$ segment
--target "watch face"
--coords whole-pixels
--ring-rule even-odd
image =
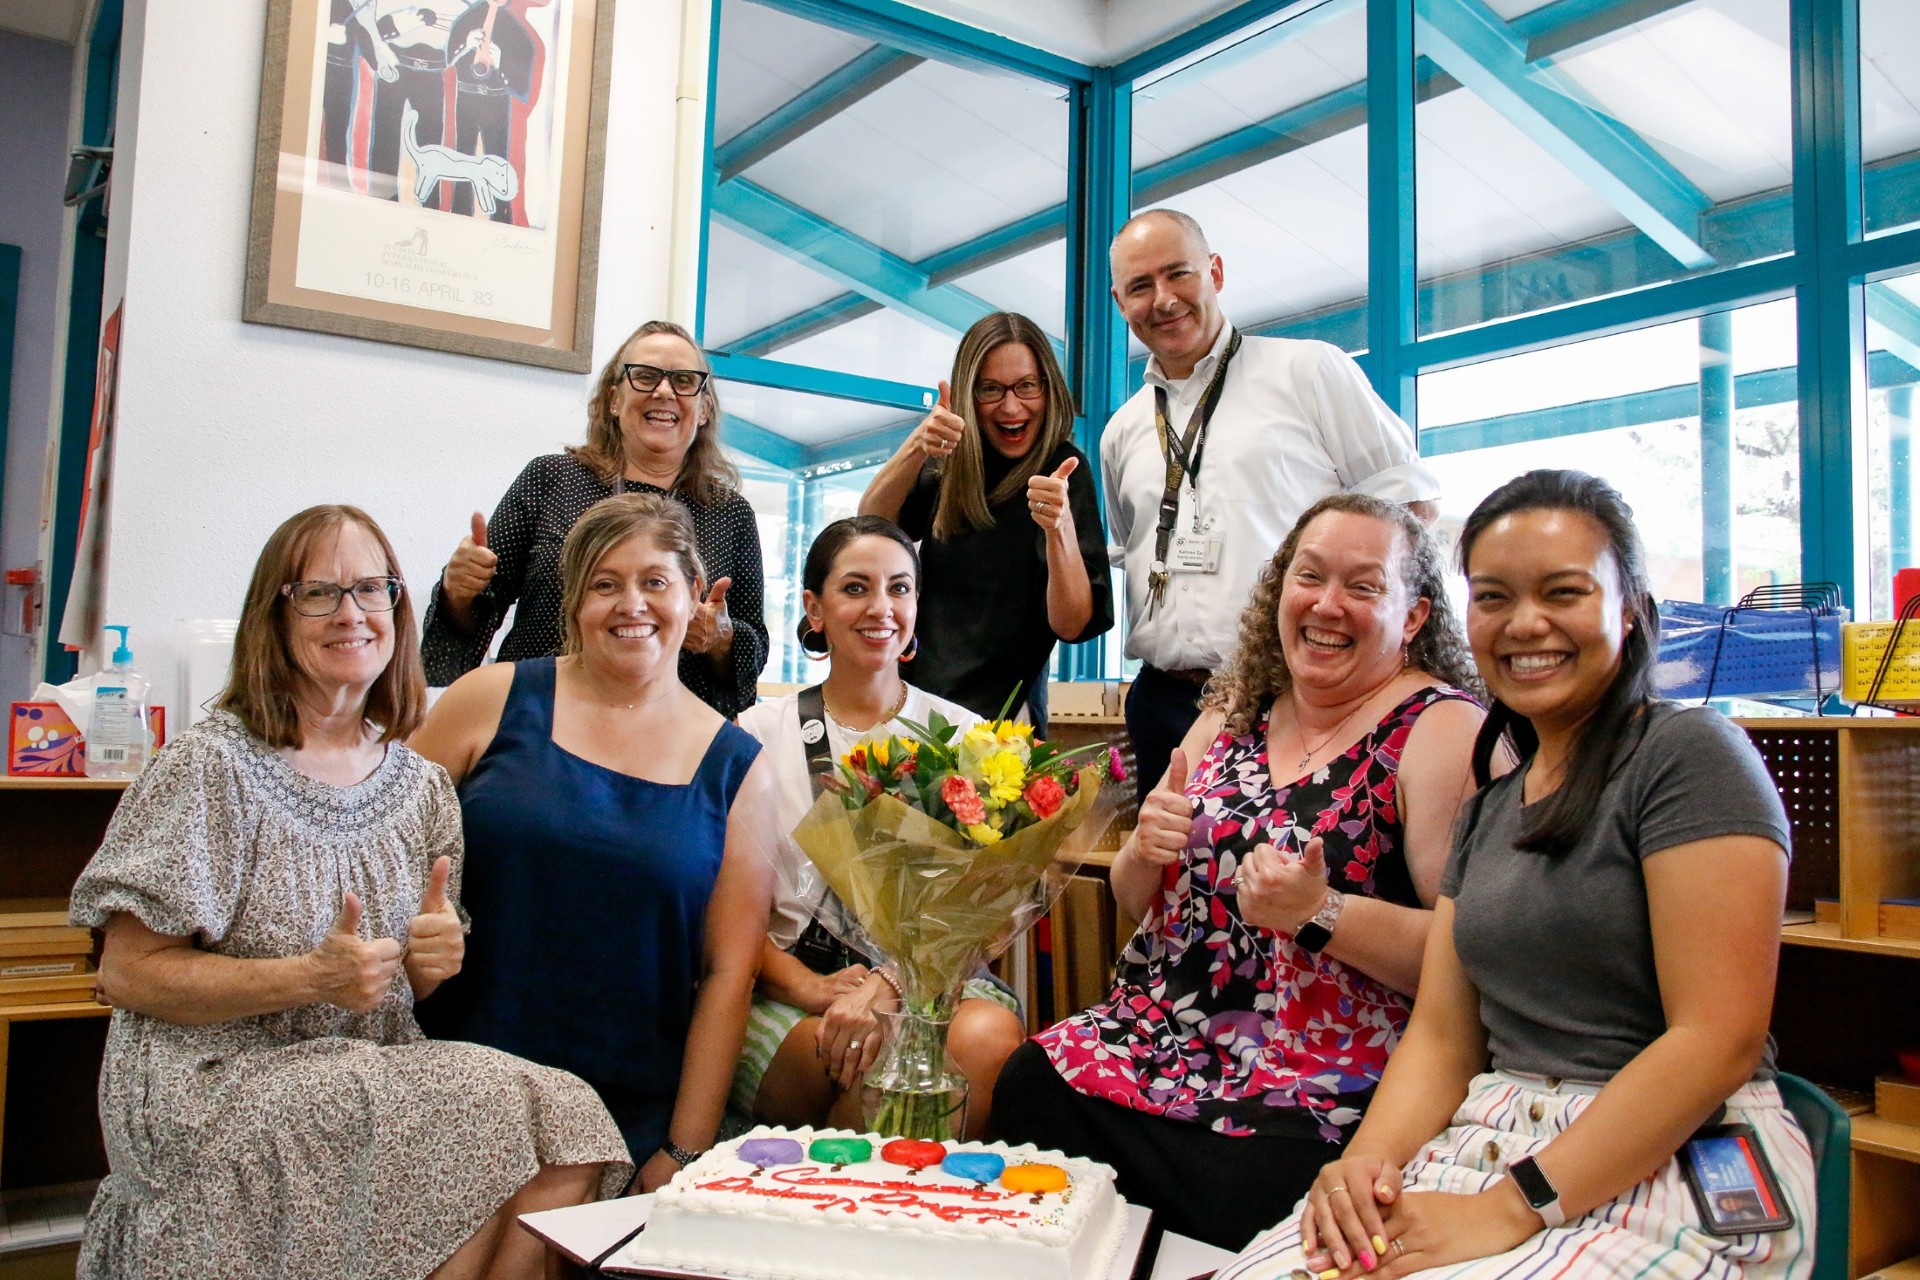
[[[1533,1209],[1539,1210],[1555,1203],[1558,1198],[1557,1192],[1532,1157],[1514,1163],[1509,1168],[1509,1173]]]

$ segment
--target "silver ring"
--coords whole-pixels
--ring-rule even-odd
[[[1390,1242],[1396,1258],[1404,1254],[1404,1246],[1401,1240],[1397,1238]]]
[[[1328,1194],[1351,1194],[1346,1185],[1337,1185],[1329,1190]]]
[[[856,1051],[860,1049],[862,1042],[859,1038],[850,1041],[848,1047],[849,1051]]]

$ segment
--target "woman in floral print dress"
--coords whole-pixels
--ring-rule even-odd
[[[1266,569],[1243,616],[1236,655],[1211,686],[1203,713],[1152,795],[1111,871],[1116,899],[1142,926],[1121,957],[1116,987],[1107,1001],[1045,1030],[1011,1057],[995,1090],[999,1134],[1114,1164],[1126,1198],[1151,1208],[1165,1228],[1234,1249],[1286,1212],[1353,1131],[1406,1022],[1453,819],[1471,790],[1470,748],[1481,717],[1461,630],[1445,598],[1442,559],[1427,530],[1405,509],[1362,494],[1335,494],[1306,511]]]

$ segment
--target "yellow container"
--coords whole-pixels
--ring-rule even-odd
[[[1892,622],[1844,623],[1842,632],[1843,698],[1860,703],[1868,698],[1876,672],[1895,631],[1896,624]],[[1884,703],[1920,705],[1920,619],[1907,623],[1901,635],[1894,659],[1889,665],[1877,700]]]

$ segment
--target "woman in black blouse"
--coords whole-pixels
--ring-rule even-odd
[[[434,590],[424,625],[423,656],[429,683],[444,686],[481,664],[508,607],[519,606],[498,658],[509,662],[558,652],[562,636],[558,563],[561,545],[577,519],[595,502],[619,492],[656,492],[678,498],[691,512],[698,550],[709,577],[678,660],[681,683],[729,719],[755,701],[757,681],[767,657],[761,549],[756,518],[719,443],[721,413],[704,358],[684,329],[667,321],[649,321],[637,330],[600,373],[589,405],[588,442],[529,462],[488,521],[476,511],[470,535],[462,540]]]
[[[983,317],[966,332],[956,354],[951,383],[941,382],[938,405],[879,470],[862,497],[859,512],[892,519],[921,544],[920,644],[912,676],[915,685],[986,716],[997,714],[1017,685],[1034,724],[1045,731],[1047,666],[1056,641],[1077,642],[1103,634],[1114,623],[1103,529],[1087,458],[1070,442],[1074,402],[1046,335],[1026,316],[1002,312]]]

